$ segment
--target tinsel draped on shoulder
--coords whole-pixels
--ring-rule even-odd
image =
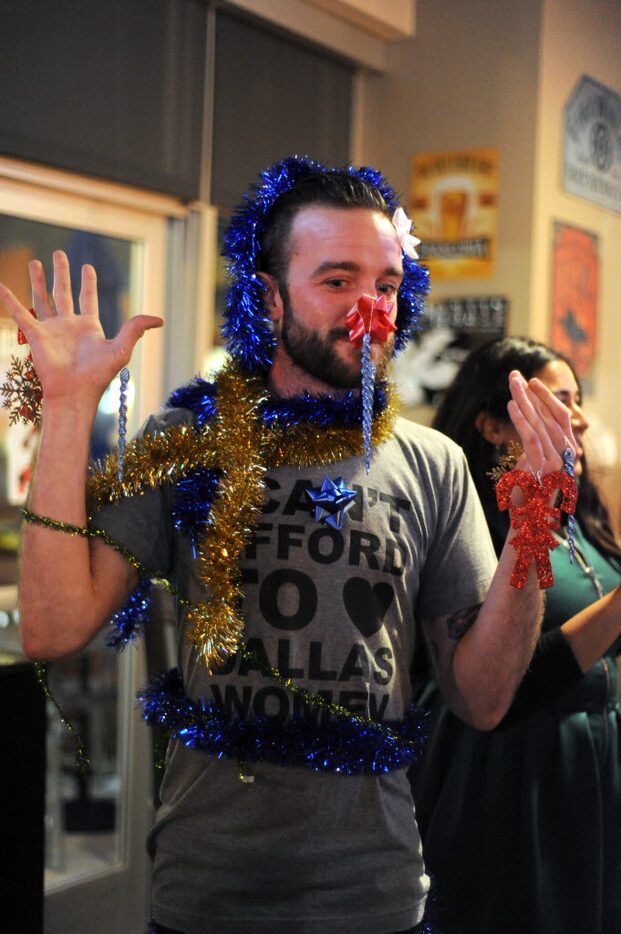
[[[232,435],[234,452],[238,449],[238,432],[242,420],[260,419],[260,451],[264,468],[286,465],[304,466],[336,462],[362,453],[361,401],[351,393],[340,399],[304,396],[283,400],[269,399],[262,377],[245,374],[236,363],[229,363],[220,373],[216,383],[209,383],[199,378],[175,391],[170,397],[169,406],[189,409],[195,417],[194,423],[176,425],[131,441],[126,447],[123,483],[118,482],[118,459],[114,453],[92,471],[88,485],[90,511],[95,512],[104,505],[164,484],[175,484],[195,471],[219,469],[225,461],[224,452],[232,440],[223,436],[228,432]],[[384,383],[377,388],[374,403],[373,444],[380,444],[391,435],[398,403],[392,383]],[[235,419],[230,430],[221,410],[224,406]]]
[[[191,484],[182,491],[186,497],[205,483],[205,471],[218,471],[217,490],[208,504],[209,520],[192,541],[198,572],[209,600],[188,609],[186,620],[186,638],[201,654],[209,671],[216,669],[236,650],[243,636],[244,622],[240,609],[242,595],[238,560],[251,539],[264,499],[263,479],[267,469],[286,465],[303,466],[332,464],[363,453],[360,400],[352,395],[344,401],[304,397],[293,400],[270,400],[263,377],[246,374],[234,363],[229,363],[217,377],[215,399],[210,384],[195,381],[188,390],[176,393],[172,404],[191,406],[196,418],[195,424],[177,425],[135,440],[126,446],[123,479],[119,482],[116,456],[111,456],[89,482],[89,505],[93,513],[106,504],[165,485]],[[391,387],[382,387],[375,401],[376,416],[373,423],[373,444],[379,444],[391,437],[397,401]]]

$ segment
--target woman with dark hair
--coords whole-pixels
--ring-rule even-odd
[[[516,437],[507,414],[509,372],[515,369],[546,384],[571,411],[572,428],[578,445],[575,472],[579,493],[575,525],[575,556],[570,564],[566,522],[555,534],[559,545],[550,553],[555,585],[548,590],[542,634],[530,667],[507,715],[495,731],[485,734],[465,725],[449,712],[432,682],[426,684],[418,700],[432,708],[432,725],[423,760],[411,777],[428,870],[434,879],[438,929],[444,934],[613,934],[621,932],[621,723],[616,656],[621,650],[621,550],[613,534],[608,513],[590,476],[581,440],[589,424],[581,408],[580,385],[568,359],[542,344],[521,337],[496,340],[469,354],[442,402],[433,425],[463,446],[487,517],[495,547],[499,553],[508,532],[509,514],[498,510],[490,473]]]

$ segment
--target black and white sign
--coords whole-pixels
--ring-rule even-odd
[[[566,191],[621,213],[621,96],[583,74],[564,108],[563,186]]]

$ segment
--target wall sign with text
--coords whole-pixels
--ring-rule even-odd
[[[575,87],[564,109],[563,184],[564,190],[621,213],[621,96],[610,89],[583,75]]]
[[[418,250],[421,260],[429,265],[433,280],[461,278],[486,277],[492,275],[496,242],[499,152],[495,149],[485,148],[450,152],[420,153],[413,157],[409,204],[416,234],[422,241]]]

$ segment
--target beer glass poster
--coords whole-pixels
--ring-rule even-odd
[[[488,277],[493,273],[497,220],[499,150],[489,148],[449,152],[419,153],[412,158],[412,173],[409,203],[415,234],[422,240],[418,250],[421,259],[429,265],[434,280],[446,279]]]

